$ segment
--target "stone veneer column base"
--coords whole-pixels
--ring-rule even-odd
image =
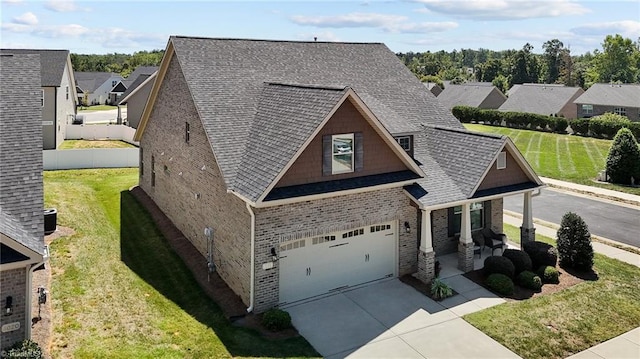
[[[435,252],[433,251],[427,252],[419,251],[418,256],[418,267],[417,278],[425,284],[429,284],[433,280],[435,276]]]
[[[458,245],[458,269],[459,269],[466,273],[474,270],[474,254],[473,250],[474,244],[473,242],[469,243],[465,243],[459,242]]]
[[[534,241],[535,241],[535,234],[536,230],[535,227],[531,228],[528,228],[520,227],[521,239],[521,247],[525,242]]]

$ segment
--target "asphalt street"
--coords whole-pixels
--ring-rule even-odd
[[[588,226],[591,233],[595,235],[637,247],[640,247],[640,209],[616,204],[606,201],[592,199],[546,188],[542,190],[540,195],[533,198],[533,217],[546,221],[559,224],[563,215],[570,211],[579,214]],[[504,209],[522,214],[523,194],[504,198]]]
[[[80,115],[84,115],[84,124],[112,123],[116,123],[117,119],[117,111],[115,108],[114,110],[98,111],[82,111],[77,113]],[[127,111],[125,106],[121,111],[121,115],[123,119],[127,117]]]

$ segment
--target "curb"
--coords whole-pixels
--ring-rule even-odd
[[[590,196],[606,199],[611,201],[620,202],[635,206],[640,207],[640,200],[635,200],[618,196],[614,196],[601,193],[599,193],[596,191],[583,190],[568,186],[563,186],[556,183],[552,183],[544,182],[549,187],[559,189],[570,192],[573,192],[585,195]]]

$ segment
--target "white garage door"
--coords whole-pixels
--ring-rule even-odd
[[[280,245],[279,264],[279,300],[280,304],[290,303],[339,289],[395,275],[397,244],[396,222],[388,222],[330,234],[323,236],[287,242]]]

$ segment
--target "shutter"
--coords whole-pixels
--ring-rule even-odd
[[[484,201],[483,205],[484,225],[485,228],[491,228],[492,226],[491,219],[492,215],[491,208],[491,202],[489,199],[488,201]]]
[[[322,170],[323,176],[328,176],[332,174],[332,135],[325,135],[322,137],[323,155],[323,159]]]
[[[363,134],[362,132],[355,132],[354,135],[355,154],[354,163],[354,171],[358,172],[363,170]]]
[[[448,237],[452,237],[455,235],[454,222],[454,207],[450,207],[449,209],[448,207]]]

